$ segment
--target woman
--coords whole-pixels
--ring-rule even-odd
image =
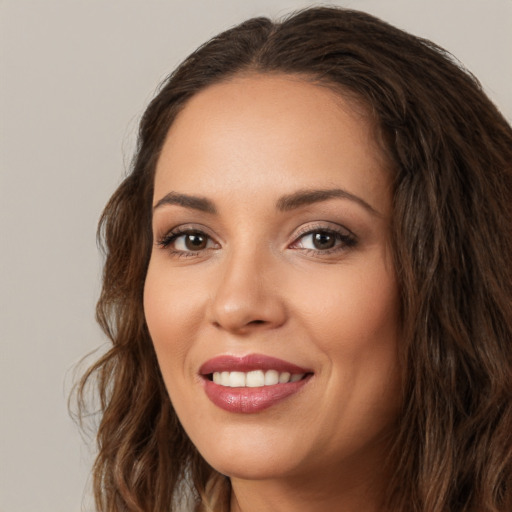
[[[512,130],[473,79],[439,48],[361,12],[315,7],[275,24],[265,18],[252,19],[216,37],[192,54],[167,80],[142,117],[138,151],[131,172],[108,203],[99,226],[107,255],[97,317],[114,346],[84,377],[81,390],[96,375],[102,411],[94,478],[98,510],[177,511],[181,500],[190,497],[189,509],[225,511],[306,510],[459,512],[512,510],[512,278],[511,274]]]

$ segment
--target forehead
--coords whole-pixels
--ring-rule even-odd
[[[216,194],[227,188],[233,193],[250,189],[252,193],[283,194],[292,192],[298,188],[328,188],[341,187],[377,202],[377,207],[384,207],[382,190],[388,190],[390,181],[384,158],[375,141],[372,119],[357,102],[346,98],[327,87],[313,84],[299,77],[284,75],[248,75],[235,78],[209,87],[192,97],[171,126],[158,161],[155,179],[155,196],[172,191]],[[273,190],[268,190],[270,176]]]

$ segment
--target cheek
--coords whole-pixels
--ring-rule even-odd
[[[144,309],[146,321],[166,385],[178,368],[184,372],[187,352],[191,340],[197,328],[197,319],[202,317],[200,303],[194,295],[193,289],[176,282],[167,276],[168,272],[162,272],[157,265],[150,263],[144,287]]]
[[[400,334],[399,323],[399,295],[393,271],[389,272],[382,264],[359,269],[354,268],[338,276],[332,275],[329,281],[312,280],[307,297],[303,299],[300,307],[305,312],[303,316],[306,320],[304,326],[323,355],[325,364],[321,366],[328,374],[325,396],[327,403],[339,402],[346,404],[347,410],[339,413],[351,411],[346,417],[357,418],[370,416],[385,417],[395,414],[400,400],[400,374],[398,355]]]
[[[399,308],[398,293],[394,275],[383,268],[377,268],[349,269],[338,274],[332,272],[324,281],[317,276],[308,283],[307,294],[297,292],[295,295],[301,299],[298,307],[304,312],[301,316],[307,319],[307,323],[318,333],[317,339],[326,341],[330,349],[343,348],[356,352],[368,345],[396,342],[398,328]]]

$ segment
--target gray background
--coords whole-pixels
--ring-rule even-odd
[[[66,401],[73,379],[73,367],[83,355],[105,342],[94,322],[94,305],[98,294],[101,263],[95,244],[95,228],[101,209],[125,172],[131,156],[138,119],[160,80],[196,46],[220,31],[248,17],[265,14],[273,17],[316,2],[285,0],[128,0],[110,1],[0,0],[0,317],[0,512],[72,512],[92,509],[87,480],[93,452],[93,443],[82,440],[67,413]],[[482,82],[486,90],[508,118],[512,121],[512,0],[352,0],[333,3],[369,11],[406,30],[431,39],[453,52]]]

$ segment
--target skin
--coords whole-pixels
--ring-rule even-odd
[[[145,284],[144,305],[147,322],[170,399],[185,429],[205,459],[220,472],[232,477],[232,511],[303,511],[332,510],[376,512],[387,477],[384,461],[400,404],[400,376],[397,353],[399,341],[399,297],[389,241],[391,207],[390,174],[374,140],[372,124],[361,107],[329,89],[288,75],[243,75],[205,89],[192,98],[170,128],[156,169],[153,226],[155,240]],[[273,356],[312,370],[313,375],[299,392],[256,414],[229,413],[207,399],[198,370],[207,359],[226,354],[240,356],[255,353]],[[352,196],[333,197],[283,210],[276,206],[280,198],[308,190],[343,190]],[[160,203],[169,192],[209,199],[216,212],[197,210],[194,204]],[[160,243],[174,229],[204,232],[204,247],[194,252],[186,235],[179,234],[167,245]],[[331,249],[315,245],[312,233],[334,237]]]

